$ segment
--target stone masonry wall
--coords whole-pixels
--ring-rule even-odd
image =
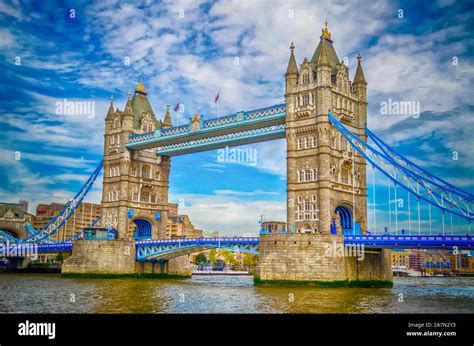
[[[256,280],[269,281],[319,281],[323,282],[340,281],[392,281],[392,276],[389,250],[368,250],[363,252],[363,261],[355,257],[349,257],[344,254],[344,239],[342,235],[320,234],[269,234],[260,236],[260,244],[259,248],[260,258],[255,274]]]
[[[120,275],[127,274],[133,274],[135,271],[135,246],[133,242],[122,240],[75,240],[73,248],[72,255],[64,261],[62,268],[62,273],[95,274],[116,274]]]

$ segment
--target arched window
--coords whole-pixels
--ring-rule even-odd
[[[119,119],[118,117],[114,119],[113,127],[115,128],[119,128],[120,126],[120,117]]]

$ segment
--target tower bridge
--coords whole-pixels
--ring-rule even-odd
[[[298,281],[391,283],[390,248],[412,248],[471,249],[474,243],[469,233],[474,199],[473,195],[431,174],[399,154],[368,128],[367,120],[367,85],[359,53],[353,81],[349,77],[349,68],[339,60],[326,24],[311,60],[305,58],[299,68],[296,62],[294,44],[290,45],[290,55],[285,77],[285,102],[260,109],[240,111],[214,119],[205,119],[195,114],[186,125],[173,126],[168,104],[162,120],[158,118],[149,102],[145,86],[140,82],[133,97],[129,94],[124,110],[115,108],[112,99],[105,119],[104,158],[87,182],[56,219],[40,231],[27,227],[29,235],[19,241],[4,233],[0,237],[6,242],[22,244],[38,244],[41,251],[72,251],[72,256],[63,264],[64,273],[99,273],[128,274],[132,272],[153,273],[190,274],[187,253],[218,247],[259,254],[259,262],[255,276],[258,282]],[[261,232],[258,238],[183,239],[179,240],[165,239],[168,213],[177,211],[177,206],[169,202],[168,194],[171,157],[220,148],[283,138],[287,141],[287,232],[271,233]],[[56,243],[49,237],[72,215],[87,193],[103,167],[104,174],[102,196],[102,226],[118,230],[118,240],[81,240],[79,235],[63,243]],[[387,179],[389,192],[407,194],[410,209],[410,196],[417,206],[413,212],[408,210],[408,234],[399,227],[397,206],[389,195],[388,206],[393,206],[395,227],[392,229],[392,210],[388,212],[390,223],[388,231],[377,230],[377,212],[373,211],[372,230],[368,226],[368,164],[371,169],[373,182],[372,203],[375,209],[375,171]],[[353,244],[367,248],[364,261],[359,262],[354,258],[328,255],[326,249],[334,244],[343,246]],[[466,235],[447,235],[446,220],[455,217],[466,223]],[[432,231],[431,209],[441,211],[442,228]],[[421,225],[421,206],[429,209],[429,230]],[[153,266],[158,260],[159,268]]]

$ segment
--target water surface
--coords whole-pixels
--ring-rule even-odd
[[[50,274],[0,274],[0,313],[474,313],[474,277],[395,277],[393,288],[370,289],[366,288],[327,288],[284,286],[254,286],[252,276],[195,276],[189,279],[177,280],[139,279],[128,278],[120,279],[82,279],[62,278],[58,275]]]

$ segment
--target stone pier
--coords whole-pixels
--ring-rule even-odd
[[[66,277],[129,277],[191,277],[191,270],[188,255],[157,262],[136,262],[135,255],[135,245],[133,241],[119,240],[75,240],[73,248],[72,255],[64,261],[62,268],[62,275]]]
[[[328,286],[392,287],[392,277],[390,251],[379,249],[362,249],[344,248],[344,239],[343,235],[319,234],[312,234],[269,234],[261,235],[259,248],[260,258],[255,274],[255,283],[260,284],[270,283],[317,284]]]

